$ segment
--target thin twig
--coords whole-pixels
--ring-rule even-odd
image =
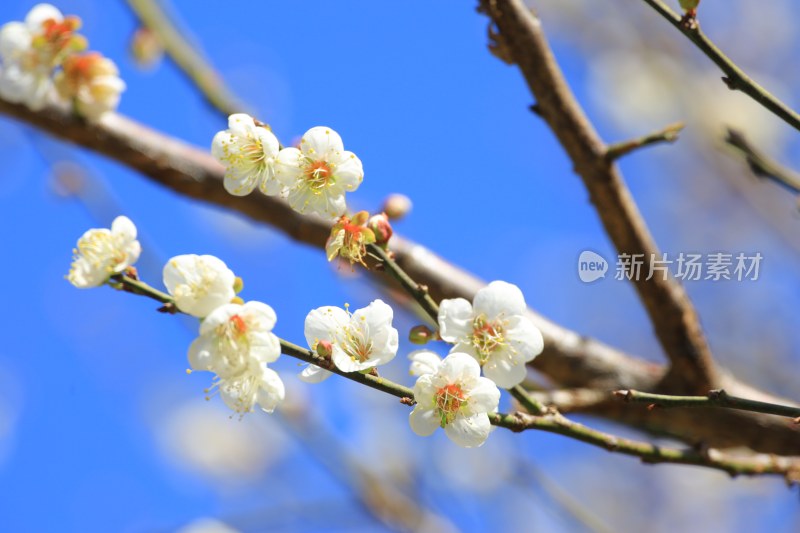
[[[613,144],[608,147],[606,154],[606,158],[610,161],[614,161],[632,152],[642,148],[656,144],[665,143],[672,143],[678,140],[679,132],[685,127],[681,121],[667,126],[661,130],[638,138]]]
[[[510,389],[508,389],[512,396],[530,413],[536,415],[540,415],[547,412],[547,408],[520,386],[518,385]]]
[[[681,16],[674,12],[660,0],[643,0],[682,33],[702,52],[722,70],[725,75],[722,79],[730,89],[741,91],[796,129],[800,130],[800,115],[752,79],[717,47],[700,29],[699,24],[686,24]]]
[[[800,481],[800,462],[795,458],[778,457],[770,455],[759,455],[738,457],[723,453],[713,449],[678,448],[664,447],[651,443],[622,438],[596,430],[572,421],[557,413],[551,413],[541,416],[535,416],[517,412],[510,414],[490,414],[491,422],[495,425],[516,431],[539,430],[562,435],[605,449],[611,452],[638,457],[646,464],[667,463],[701,466],[723,471],[734,477],[738,475],[746,475],[751,476],[769,474],[781,475],[789,485]]]
[[[752,146],[743,133],[731,128],[728,128],[725,142],[744,158],[750,169],[757,177],[771,179],[791,192],[795,194],[800,194],[800,175],[795,172],[784,167],[769,158]]]
[[[614,391],[614,395],[628,402],[645,403],[652,407],[664,408],[683,407],[716,407],[741,410],[789,417],[795,419],[800,417],[800,407],[772,403],[731,396],[722,389],[709,391],[708,396],[677,396],[649,393],[632,390],[622,390]]]
[[[671,463],[697,465],[724,471],[734,476],[738,474],[748,475],[779,474],[790,484],[799,480],[800,464],[790,459],[756,455],[750,457],[736,458],[711,450],[664,448],[650,443],[621,438],[595,430],[570,420],[552,409],[540,415],[521,413],[489,413],[491,424],[518,432],[529,430],[540,430],[558,434],[604,448],[610,451],[638,457],[647,463]],[[357,372],[344,372],[309,350],[280,339],[282,353],[309,363],[321,366],[350,380],[399,398],[407,405],[413,400],[413,390],[384,378]],[[165,304],[174,303],[171,297],[141,281],[121,274],[113,276],[110,285],[121,284],[126,291],[151,298]],[[530,402],[518,389],[514,394],[525,399],[526,407],[537,409],[537,404]]]
[[[157,35],[167,54],[185,74],[199,89],[208,102],[225,115],[229,115],[246,111],[245,107],[240,100],[226,84],[207,60],[198,52],[197,47],[188,43],[178,28],[172,23],[167,15],[155,0],[127,0],[130,7],[143,24]]]
[[[384,249],[375,244],[370,244],[366,246],[370,253],[380,260],[386,270],[398,281],[405,291],[417,301],[434,323],[438,322],[439,307],[435,300],[430,295],[427,287],[418,283],[405,272],[390,256]]]

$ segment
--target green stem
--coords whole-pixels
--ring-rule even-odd
[[[310,350],[301,347],[285,340],[279,339],[282,353],[308,363],[313,364],[351,380],[402,399],[406,398],[413,400],[413,391],[409,388],[393,382],[382,377],[354,372],[349,373],[340,370],[329,360],[321,357]],[[174,300],[170,295],[158,290],[142,281],[120,274],[110,278],[115,282],[121,284],[122,290],[151,298],[165,304],[174,304]]]
[[[540,415],[547,412],[545,406],[532,396],[524,389],[519,385],[518,385],[510,389],[508,389],[512,396],[530,413],[536,415]]]
[[[677,396],[649,393],[632,390],[623,390],[615,391],[614,395],[628,402],[646,403],[652,406],[662,408],[685,407],[716,407],[770,414],[794,418],[800,417],[800,407],[791,406],[752,400],[728,395],[723,389],[709,391],[708,396]]]
[[[384,249],[375,244],[370,244],[366,246],[369,252],[380,260],[386,270],[398,281],[405,291],[415,299],[434,323],[438,323],[439,306],[429,294],[427,287],[419,284],[406,273],[389,255]]]
[[[490,414],[492,424],[518,432],[528,430],[538,430],[562,435],[616,453],[638,457],[646,464],[667,463],[701,466],[726,472],[733,477],[737,475],[752,475],[775,474],[783,476],[789,484],[798,482],[797,463],[787,458],[779,458],[774,456],[738,457],[723,454],[715,450],[707,450],[691,448],[684,449],[664,447],[651,443],[621,438],[599,431],[569,420],[556,412],[542,416],[533,416],[520,413],[510,414]]]
[[[724,471],[733,476],[740,474],[746,475],[781,474],[788,482],[796,482],[800,466],[788,459],[769,456],[768,460],[762,460],[765,456],[739,458],[728,456],[712,450],[666,448],[649,443],[620,438],[590,428],[569,420],[556,412],[541,410],[545,414],[537,415],[518,412],[512,413],[492,413],[488,414],[491,424],[514,431],[537,430],[563,435],[610,451],[638,457],[647,463],[672,463],[702,466]],[[309,350],[280,339],[283,354],[323,367],[350,380],[397,397],[409,404],[413,401],[413,390],[386,379],[369,374],[341,372],[329,360],[321,358]],[[171,297],[141,281],[122,275],[116,275],[111,279],[120,285],[121,290],[149,297],[165,304],[175,304]],[[512,389],[513,393],[526,408],[533,410],[540,409],[525,391]]]
[[[709,39],[702,32],[697,24],[686,24],[683,19],[660,0],[643,0],[688,38],[702,52],[722,70],[726,75],[723,79],[730,89],[741,91],[796,129],[800,130],[800,115],[785,104],[752,79],[730,59]]]

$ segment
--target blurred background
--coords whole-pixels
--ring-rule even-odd
[[[286,356],[274,365],[287,384],[287,402],[279,412],[232,419],[220,400],[203,401],[211,374],[186,374],[186,351],[198,328],[192,319],[155,314],[155,302],[102,289],[81,292],[65,281],[76,239],[89,227],[106,227],[121,213],[138,225],[143,253],[138,265],[141,278],[159,286],[164,260],[182,253],[216,254],[245,280],[244,298],[266,301],[278,312],[277,334],[300,344],[304,317],[311,308],[348,302],[356,309],[385,294],[357,273],[329,265],[322,254],[232,213],[189,201],[110,161],[54,140],[0,116],[0,223],[3,337],[0,347],[0,531],[384,531],[398,528],[394,515],[419,516],[426,531],[798,531],[798,493],[776,479],[739,479],[693,467],[651,466],[550,434],[496,431],[480,450],[457,449],[441,432],[426,440],[413,434],[397,401],[339,378],[311,386],[294,379],[301,366]],[[486,21],[469,2],[202,2],[173,0],[169,12],[245,102],[286,144],[316,124],[334,127],[365,165],[365,183],[348,200],[353,209],[377,210],[390,192],[411,196],[414,211],[394,228],[487,280],[502,279],[520,285],[530,306],[570,328],[656,362],[664,359],[631,285],[609,277],[590,285],[580,283],[575,265],[581,251],[591,248],[611,260],[616,256],[570,163],[543,122],[528,110],[533,101],[517,71],[487,52]],[[800,378],[797,373],[800,222],[795,198],[771,183],[758,182],[722,142],[726,124],[742,128],[755,145],[791,167],[800,168],[799,134],[742,95],[728,90],[709,61],[644,3],[606,0],[538,0],[534,2],[577,97],[608,142],[641,135],[682,119],[688,127],[677,144],[640,151],[621,162],[628,183],[663,252],[760,252],[764,258],[756,282],[686,282],[719,361],[752,384],[800,400]],[[143,68],[130,56],[130,40],[139,25],[125,1],[62,0],[56,7],[81,17],[92,47],[115,60],[127,85],[119,112],[202,148],[227,124],[168,59]],[[706,0],[700,7],[701,27],[745,70],[793,107],[800,105],[800,4],[792,0]],[[406,343],[383,374],[410,385],[405,354],[413,348]],[[0,21],[22,20],[34,2],[3,0]],[[401,337],[417,320],[394,306]],[[635,432],[584,418],[591,425],[630,436]]]

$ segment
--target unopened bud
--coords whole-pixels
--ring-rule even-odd
[[[329,358],[332,354],[332,345],[330,341],[321,340],[316,342],[315,350],[318,355],[324,358]]]
[[[130,47],[131,54],[138,65],[144,67],[149,67],[158,63],[164,55],[164,51],[162,43],[160,39],[153,31],[148,28],[143,27],[136,30],[131,38]]]
[[[409,341],[414,344],[421,345],[425,344],[434,338],[434,334],[427,326],[423,325],[419,325],[412,328],[409,333]]]
[[[236,296],[231,299],[230,303],[238,304],[242,305],[244,304],[244,300],[238,296]]]
[[[389,219],[385,213],[381,213],[372,216],[369,220],[368,227],[375,234],[375,243],[381,246],[386,245],[393,234],[393,231]]]
[[[235,294],[238,294],[243,290],[244,286],[243,280],[241,277],[237,276],[234,281],[233,288]]]
[[[390,220],[396,220],[404,217],[412,210],[412,203],[409,197],[402,194],[395,193],[390,195],[385,199],[382,210]]]

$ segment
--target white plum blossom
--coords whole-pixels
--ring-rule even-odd
[[[200,336],[190,345],[188,357],[192,370],[204,370],[216,373],[211,390],[215,389],[230,408],[241,415],[252,411],[257,403],[263,411],[271,412],[284,399],[285,391],[283,383],[275,372],[266,366],[277,359],[281,354],[280,340],[271,332],[278,318],[272,308],[264,303],[252,301],[244,304],[226,304],[213,310],[200,324]]]
[[[418,377],[427,374],[435,373],[442,361],[441,357],[437,354],[429,350],[417,350],[412,352],[408,355],[408,359],[411,361],[409,372],[410,375]]]
[[[200,335],[189,347],[189,361],[192,369],[212,371],[224,379],[233,378],[249,370],[251,361],[270,363],[278,359],[281,352],[279,340],[272,332],[277,320],[275,312],[269,305],[254,300],[243,304],[229,303],[218,307],[207,316],[200,325]]]
[[[68,56],[63,62],[62,69],[54,78],[55,86],[60,97],[66,101],[73,103],[75,111],[82,116],[92,121],[98,121],[106,112],[115,111],[119,103],[121,93],[127,88],[124,82],[119,76],[119,70],[113,61],[96,52],[92,52],[84,54],[76,54]]]
[[[241,415],[252,412],[256,404],[265,412],[270,413],[285,399],[285,387],[279,375],[273,370],[267,367],[266,363],[251,360],[245,371],[233,377],[224,379],[218,376],[214,379],[213,387],[217,388],[222,399],[229,408]]]
[[[334,130],[321,126],[309,129],[302,137],[299,148],[285,148],[278,153],[275,163],[275,177],[288,189],[288,200],[292,208],[301,213],[311,212],[330,219],[341,217],[346,211],[345,193],[355,191],[363,180],[363,169],[361,161],[351,152],[345,151],[341,137]]]
[[[127,268],[135,263],[139,256],[141,251],[140,243],[136,240],[137,230],[131,220],[124,216],[119,216],[113,222],[110,230],[105,228],[87,230],[77,242],[77,248],[73,250],[74,258],[67,278],[75,287],[84,288],[98,287],[107,281],[112,275],[121,273]]]
[[[8,22],[0,28],[0,96],[16,103],[21,103],[34,110],[41,109],[48,101],[53,92],[52,74],[69,53],[84,49],[87,44],[86,39],[75,33],[80,26],[80,20],[76,17],[64,17],[58,9],[49,4],[36,4],[28,14],[24,22]]]
[[[353,313],[337,307],[325,306],[311,311],[306,317],[304,331],[307,342],[311,349],[317,351],[320,342],[330,343],[331,358],[336,367],[345,372],[363,371],[388,362],[394,358],[398,349],[398,331],[392,327],[393,311],[391,307],[380,300],[375,300],[365,308],[359,309]],[[318,371],[308,368],[306,378]]]
[[[274,177],[274,162],[280,148],[280,142],[269,129],[257,125],[254,119],[246,114],[240,113],[230,115],[228,121],[229,128],[216,134],[212,141],[212,155],[225,166],[224,187],[232,195],[243,196],[252,192],[257,186],[265,195],[276,195],[282,192],[282,186]]]
[[[173,296],[176,306],[183,312],[200,318],[208,316],[215,309],[231,302],[235,295],[234,285],[235,281],[235,275],[222,260],[210,255],[202,255],[186,254],[171,258],[163,268],[163,281],[169,293]]]
[[[482,366],[484,374],[502,388],[511,388],[522,382],[526,375],[526,364],[543,350],[543,339],[541,333],[525,315],[526,306],[522,292],[514,285],[501,281],[494,281],[477,292],[472,304],[461,298],[442,300],[438,317],[441,339],[455,344],[451,351],[471,354]]]
[[[421,375],[414,386],[414,397],[416,405],[409,418],[412,431],[421,436],[429,436],[439,427],[443,428],[447,436],[458,445],[464,447],[477,447],[484,443],[492,428],[488,414],[497,410],[501,393],[494,382],[487,378],[480,376],[480,367],[475,358],[468,354],[455,352],[450,354],[439,364],[434,372]]]

